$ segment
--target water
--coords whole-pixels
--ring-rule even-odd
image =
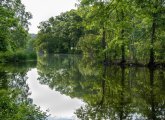
[[[18,88],[23,89],[24,93],[21,98],[26,98],[30,99],[32,103],[42,108],[40,109],[44,111],[48,110],[48,114],[51,114],[49,119],[54,120],[74,120],[78,119],[87,120],[151,120],[161,120],[165,119],[165,70],[161,69],[151,69],[140,67],[130,67],[110,66],[106,66],[102,64],[98,64],[95,60],[91,60],[74,55],[50,55],[52,56],[42,57],[38,58],[37,63],[33,62],[25,64],[9,65],[0,65],[0,89],[10,89],[15,87]]]
[[[36,104],[41,107],[42,110],[44,111],[48,110],[49,112],[47,113],[51,114],[51,117],[53,117],[57,119],[61,118],[65,119],[64,118],[70,119],[68,118],[75,118],[77,117],[73,114],[75,110],[79,108],[79,107],[84,105],[82,101],[82,100],[76,98],[72,98],[59,92],[55,90],[50,89],[48,85],[44,85],[40,84],[38,80],[36,79],[40,77],[38,74],[36,67],[35,69],[31,69],[27,74],[28,78],[27,82],[29,86],[30,90],[31,94],[32,93],[29,97],[33,99],[33,103]]]

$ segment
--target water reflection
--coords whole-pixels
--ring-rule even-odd
[[[107,66],[103,64],[98,64],[95,60],[91,60],[74,55],[53,55],[40,57],[39,56],[37,64],[29,65],[21,65],[12,67],[0,66],[0,90],[5,90],[9,89],[12,90],[16,88],[22,90],[21,94],[17,99],[27,102],[29,97],[29,92],[31,92],[30,98],[33,98],[33,102],[39,106],[41,106],[42,110],[50,109],[50,113],[57,117],[55,118],[60,117],[71,119],[76,119],[76,117],[73,118],[73,113],[81,120],[138,120],[161,120],[165,119],[165,70],[161,69],[151,69],[140,67],[134,67]],[[0,106],[2,101],[0,100]]]
[[[127,120],[138,119],[143,120],[147,119],[154,120],[159,120],[165,119],[165,91],[164,87],[165,79],[165,70],[157,70],[145,68],[126,67],[112,66],[108,67],[104,65],[100,64],[96,64],[94,60],[90,61],[87,59],[81,59],[81,57],[73,56],[62,56],[56,55],[53,57],[46,57],[40,58],[37,67],[38,68],[40,77],[39,78],[40,83],[48,85],[52,89],[58,91],[62,94],[65,94],[73,98],[77,98],[81,99],[86,103],[86,107],[81,107],[77,109],[75,113],[78,118],[88,120],[88,119],[97,120],[106,120],[110,119],[121,120]]]
[[[29,77],[27,82],[29,86],[31,92],[33,93],[29,96],[32,98],[33,98],[33,102],[39,106],[40,106],[43,111],[50,110],[47,112],[51,114],[51,117],[54,117],[54,119],[64,119],[72,118],[76,115],[73,114],[76,109],[83,105],[83,102],[81,100],[74,98],[75,99],[68,97],[70,96],[63,95],[58,92],[59,91],[52,90],[46,85],[41,85],[37,79],[39,76],[37,70],[38,69],[33,69],[27,73],[28,78]]]
[[[2,65],[1,63],[0,68],[0,110],[0,119],[5,120],[27,120],[32,119],[30,120],[42,119],[46,119],[46,114],[42,112],[41,112],[39,108],[32,104],[32,99],[28,98],[29,92],[29,88],[27,84],[26,83],[27,78],[26,75],[27,71],[35,64],[24,64],[23,66],[17,65]]]
[[[108,73],[105,76],[103,73],[103,78],[99,80],[103,81],[102,82],[99,87],[100,87],[100,94],[103,94],[99,97],[103,99],[95,99],[97,102],[94,104],[88,104],[84,109],[83,107],[77,110],[76,114],[77,114],[79,118],[84,119],[104,119],[127,120],[138,119],[143,120],[147,119],[152,120],[159,120],[165,119],[165,97],[165,93],[161,86],[164,81],[164,77],[160,78],[159,80],[160,71],[150,69],[150,70],[143,68],[124,68],[126,67],[118,68],[107,68],[107,72],[104,66],[103,71]],[[161,74],[162,76],[162,72],[161,70]]]

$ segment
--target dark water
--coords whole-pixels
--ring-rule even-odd
[[[75,120],[79,118],[81,120],[165,120],[165,70],[161,69],[151,69],[140,67],[130,67],[110,66],[106,66],[102,64],[97,64],[96,60],[90,60],[74,55],[53,55],[51,56],[38,58],[38,62],[36,63],[31,62],[26,64],[8,65],[0,65],[0,91],[3,89],[13,89],[18,88],[23,89],[20,99],[28,99],[32,102],[38,106],[43,110],[49,109],[49,113],[53,115],[49,118],[54,120],[58,119],[65,120]]]

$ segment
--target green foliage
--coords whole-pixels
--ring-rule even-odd
[[[109,60],[118,60],[120,59],[135,62],[140,62],[144,64],[150,63],[152,58],[152,65],[155,62],[163,62],[165,61],[164,57],[164,53],[162,52],[163,48],[162,39],[164,39],[164,29],[161,27],[164,26],[164,4],[162,0],[158,0],[144,1],[143,2],[136,0],[133,1],[129,0],[125,1],[121,0],[122,1],[114,0],[110,1],[86,0],[79,0],[79,8],[78,8],[80,16],[82,16],[83,20],[82,24],[87,32],[83,36],[88,36],[88,30],[96,30],[94,34],[100,35],[100,41],[102,40],[101,36],[103,35],[103,27],[106,34],[105,37],[106,48],[101,50],[98,44],[98,48],[101,53],[105,53]],[[90,46],[90,43],[86,45],[86,46]],[[98,41],[95,38],[94,41]],[[83,42],[82,46],[85,46]],[[85,47],[84,52],[86,53]],[[91,47],[93,46],[91,43]]]
[[[87,35],[83,37],[80,38],[78,44],[77,45],[80,50],[83,51],[84,54],[86,55],[90,54],[88,55],[92,57],[93,56],[97,56],[98,58],[98,55],[94,55],[100,52],[99,50],[101,50],[100,41],[100,37],[97,35],[90,34],[88,35]]]
[[[20,59],[25,60],[27,56],[25,50],[28,39],[28,27],[29,23],[28,20],[32,17],[31,14],[25,11],[25,7],[21,2],[21,0],[1,0],[0,3],[0,55],[1,53],[0,61],[2,62],[16,61],[20,61],[16,59]]]
[[[75,52],[77,43],[82,33],[83,28],[80,25],[82,18],[77,14],[75,10],[70,10],[72,11],[67,12],[55,17],[50,18],[48,21],[42,22],[41,22],[39,27],[40,29],[40,33],[39,31],[36,43],[36,47],[38,52],[49,53],[73,53]]]
[[[122,63],[128,62],[148,64],[153,65],[157,62],[160,63],[164,63],[165,60],[163,50],[164,52],[164,24],[165,18],[164,13],[165,9],[163,0],[157,0],[145,1],[141,2],[137,0],[131,1],[133,0],[114,0],[110,1],[104,0],[79,0],[78,9],[63,13],[58,16],[50,18],[48,21],[43,22],[39,25],[40,30],[36,46],[39,52],[46,53],[70,53],[76,50],[81,50],[84,54],[84,55],[101,57],[109,61],[119,61]]]
[[[30,13],[26,12],[24,6],[20,0],[1,0],[0,5],[0,51],[4,52],[7,51],[17,51],[17,49],[24,49],[27,47],[28,51],[36,51],[41,54],[56,53],[79,53],[83,52],[85,56],[86,55],[91,56],[96,56],[100,57],[109,61],[119,61],[122,63],[128,62],[148,64],[152,65],[156,63],[165,63],[164,52],[164,41],[165,37],[164,35],[165,31],[164,26],[165,22],[165,14],[164,16],[165,9],[163,0],[153,0],[147,1],[143,0],[143,2],[136,0],[94,0],[78,0],[79,2],[77,10],[71,10],[67,12],[61,14],[55,17],[51,17],[49,20],[41,22],[39,26],[40,30],[36,39],[36,40],[29,39],[27,31],[29,22],[27,21],[32,17]]]

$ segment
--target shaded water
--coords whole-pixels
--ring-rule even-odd
[[[165,120],[165,70],[157,69],[150,69],[141,67],[139,68],[132,67],[106,66],[101,64],[97,64],[95,60],[90,60],[74,55],[52,55],[54,56],[42,57],[38,58],[38,62],[36,63],[21,64],[15,65],[0,65],[0,90],[5,89],[13,89],[14,87],[19,88],[24,90],[23,94],[20,95],[20,99],[28,98],[32,102],[38,106],[40,106],[42,110],[48,109],[51,116],[53,120],[58,119],[66,120],[67,119],[73,120],[76,119],[89,120],[87,119],[96,120],[147,120]]]

